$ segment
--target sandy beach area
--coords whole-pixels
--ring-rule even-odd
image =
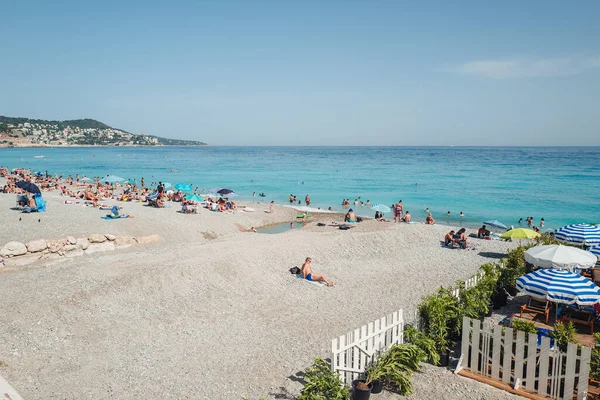
[[[46,265],[34,265],[0,272],[0,315],[0,374],[26,399],[187,399],[294,398],[302,388],[297,373],[310,366],[314,357],[328,357],[332,339],[400,308],[409,316],[423,296],[474,274],[482,263],[492,261],[517,243],[473,239],[474,249],[456,251],[439,245],[449,226],[366,221],[345,232],[329,224],[343,222],[339,214],[318,215],[305,227],[274,235],[248,232],[251,227],[296,221],[297,210],[279,206],[270,215],[267,204],[247,203],[256,211],[231,215],[200,209],[199,214],[183,215],[175,202],[167,209],[148,208],[141,203],[120,203],[108,200],[136,218],[107,221],[100,218],[108,212],[77,204],[62,204],[64,198],[53,192],[44,194],[48,209],[46,213],[23,214],[13,210],[16,195],[0,193],[0,243],[89,235],[95,233],[133,236],[159,234],[161,242],[68,259]],[[509,394],[428,365],[413,378],[415,393],[410,399],[509,399]],[[320,287],[295,278],[288,270],[301,264],[306,256],[313,257],[313,270],[338,283],[333,287]],[[389,393],[377,397],[384,400],[402,397]],[[326,226],[317,226],[316,221],[326,222]]]

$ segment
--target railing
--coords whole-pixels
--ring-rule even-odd
[[[464,369],[510,385],[516,390],[522,388],[528,392],[537,393],[553,399],[573,399],[584,400],[587,396],[591,351],[588,347],[569,343],[566,353],[561,352],[556,345],[553,345],[548,337],[540,337],[536,334],[529,334],[500,326],[482,327],[482,322],[465,317],[463,320],[461,356],[456,371]]]
[[[347,333],[332,341],[332,370],[338,374],[345,384],[350,384],[353,380],[362,378],[366,369],[377,357],[380,352],[388,350],[392,345],[403,343],[404,337],[403,333],[404,327],[403,311],[400,310]]]

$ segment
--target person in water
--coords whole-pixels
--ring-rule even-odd
[[[540,223],[540,227],[542,230],[543,226],[544,228],[545,222],[544,218],[541,218]]]
[[[426,214],[427,213],[430,213],[430,211],[428,207],[425,209]]]
[[[313,273],[311,266],[312,259],[308,256],[301,268],[301,272],[304,278],[309,281],[323,282],[327,284],[327,286],[331,286],[335,285],[335,282],[329,281],[322,275],[316,274]]]
[[[308,194],[305,196],[305,200],[306,206],[310,206],[311,199],[310,198]]]
[[[459,217],[462,217],[460,218],[464,217],[464,215],[462,211],[460,211]]]

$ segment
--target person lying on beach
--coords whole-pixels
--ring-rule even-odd
[[[479,238],[483,238],[488,237],[490,236],[490,232],[486,227],[486,225],[482,225],[481,229],[480,227],[477,234],[478,239]]]
[[[435,224],[435,221],[432,216],[430,212],[426,218],[425,223],[428,224],[432,225]]]
[[[456,231],[452,230],[450,232],[445,235],[444,240],[445,245],[448,246],[452,244],[453,243],[453,239],[455,232]]]
[[[319,281],[323,282],[327,284],[327,286],[331,286],[335,285],[335,282],[328,281],[323,275],[315,274],[313,272],[311,266],[312,259],[308,256],[301,268],[301,272],[306,280],[313,281]]]

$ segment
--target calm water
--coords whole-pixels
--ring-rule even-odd
[[[311,206],[343,210],[340,205],[342,198],[357,199],[390,205],[401,199],[416,221],[425,219],[424,208],[429,207],[438,222],[475,225],[486,219],[497,219],[508,225],[516,225],[520,217],[533,216],[537,224],[543,216],[547,228],[558,227],[568,223],[600,222],[600,147],[575,148],[545,147],[469,148],[465,147],[209,147],[110,148],[0,149],[0,164],[66,175],[78,173],[90,176],[112,174],[131,179],[176,183],[185,182],[207,190],[214,187],[230,188],[246,200],[252,199],[252,192],[265,193],[266,197],[253,199],[286,204],[291,193],[303,200],[308,193],[312,200]],[[361,206],[353,208],[361,215],[372,216],[374,211]],[[35,155],[45,155],[47,159],[36,159]],[[464,212],[465,218],[457,218],[460,211]],[[446,211],[451,211],[451,218],[446,217]]]

